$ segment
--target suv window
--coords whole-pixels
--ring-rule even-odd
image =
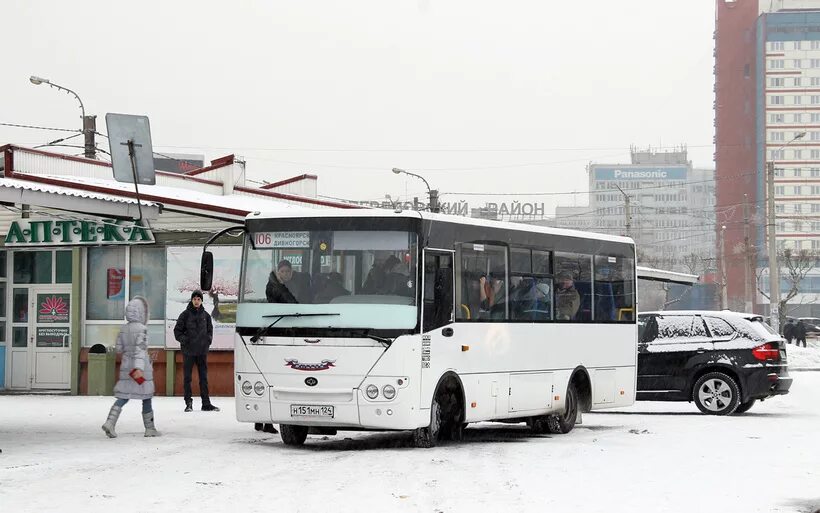
[[[674,339],[684,338],[694,336],[705,335],[705,331],[701,319],[693,316],[665,315],[655,317],[654,320],[657,324],[657,328],[656,332],[651,326],[645,333],[646,336],[645,341],[670,342]]]
[[[731,325],[722,319],[711,317],[703,317],[708,327],[712,337],[729,337],[733,335],[735,331]]]

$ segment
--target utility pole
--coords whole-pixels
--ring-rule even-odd
[[[751,253],[749,229],[749,214],[748,195],[744,193],[744,255],[745,259],[744,266],[744,290],[745,312],[749,313],[753,313],[753,303],[752,288],[750,284],[750,267],[752,262]]]
[[[615,187],[621,192],[624,197],[625,209],[625,234],[627,237],[631,237],[631,218],[630,197],[615,183]]]
[[[727,309],[728,304],[727,283],[727,278],[725,254],[725,233],[726,227],[724,224],[719,231],[720,242],[719,240],[720,262],[721,294],[721,309]]]
[[[83,118],[84,146],[84,157],[91,159],[96,159],[95,135],[96,131],[96,115],[84,115]]]
[[[780,333],[779,312],[780,290],[780,270],[777,258],[776,229],[775,198],[775,188],[774,184],[775,172],[775,163],[770,160],[767,164],[767,214],[768,237],[767,241],[768,247],[769,270],[770,288],[769,286],[770,314],[770,326],[778,333]]]
[[[767,199],[768,251],[770,288],[769,294],[770,304],[770,325],[776,332],[780,333],[779,311],[780,303],[780,269],[777,257],[776,230],[775,191],[775,161],[768,161],[766,165],[767,191]],[[801,139],[806,135],[806,131],[796,132],[792,139],[773,152],[771,158],[779,158],[779,151],[795,141]]]

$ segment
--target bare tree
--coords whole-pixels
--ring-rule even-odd
[[[800,291],[800,284],[807,274],[818,265],[818,259],[820,255],[816,252],[805,250],[797,250],[785,249],[778,252],[777,270],[782,280],[784,277],[788,286],[788,290],[784,293],[781,289],[781,298],[779,301],[779,325],[781,329],[785,325],[786,315],[786,307],[791,299],[798,295]],[[762,269],[757,272],[757,287],[759,292],[768,299],[770,299],[770,295],[763,291],[761,285],[763,282]],[[783,272],[784,267],[786,272]]]

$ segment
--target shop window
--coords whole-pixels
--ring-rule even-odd
[[[6,318],[6,282],[0,282],[0,318]]]
[[[4,344],[6,341],[5,335],[6,333],[6,322],[4,321],[0,321],[0,344]]]
[[[634,284],[634,275],[633,260],[628,258],[609,256],[596,256],[594,260],[595,271],[594,290],[594,317],[596,321],[612,321],[631,322],[634,318],[635,311],[633,290]]]
[[[125,247],[108,248],[89,248],[88,252],[87,273],[87,301],[86,308],[88,320],[124,320],[125,288]]]
[[[20,347],[24,348],[28,345],[27,341],[28,335],[27,331],[28,331],[27,327],[13,327],[12,332],[12,347]]]
[[[72,283],[72,251],[56,251],[56,270],[55,283]]]
[[[12,322],[28,322],[28,289],[24,288],[13,288],[12,309]]]
[[[458,261],[460,265],[456,278],[457,308],[456,318],[461,321],[474,320],[505,320],[507,313],[507,281],[506,248],[502,246],[476,243],[464,243],[459,245],[458,252]]]
[[[161,320],[165,318],[166,285],[166,255],[165,248],[143,247],[132,247],[130,257],[129,292],[130,298],[141,296],[147,299],[149,307],[149,318],[155,320]]]
[[[0,251],[0,278],[6,278],[7,276],[7,252],[5,251]]]
[[[24,284],[37,284],[52,283],[52,251],[16,251],[13,256],[13,279],[15,283]]]

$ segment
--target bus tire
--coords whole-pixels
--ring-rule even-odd
[[[441,410],[438,397],[436,396],[431,405],[430,424],[424,427],[418,428],[413,431],[413,438],[414,446],[418,448],[433,448],[437,443],[439,438],[441,426]]]
[[[530,429],[533,434],[546,434],[550,433],[550,429],[548,424],[548,420],[549,416],[539,416],[528,419],[528,425]]]
[[[565,410],[561,414],[548,416],[547,423],[550,432],[554,434],[565,434],[570,432],[574,427],[577,419],[579,403],[578,398],[578,394],[574,383],[572,382],[568,385],[565,403]]]
[[[303,445],[307,437],[309,427],[305,426],[301,426],[284,424],[280,424],[280,435],[284,445],[299,446]]]

